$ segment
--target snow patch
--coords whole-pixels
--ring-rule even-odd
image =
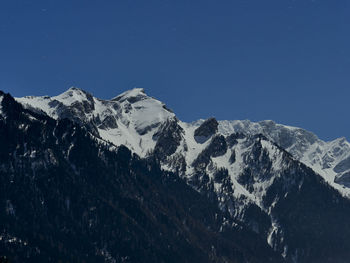
[[[2,115],[2,105],[3,95],[0,95],[0,115]]]

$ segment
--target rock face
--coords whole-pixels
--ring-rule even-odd
[[[193,163],[193,166],[200,170],[205,170],[211,159],[209,158],[214,157],[218,157],[224,155],[227,151],[227,144],[224,136],[220,135],[218,135],[213,138],[210,143],[198,156]]]
[[[156,144],[154,149],[154,153],[156,157],[160,160],[164,160],[169,156],[170,156],[175,153],[183,138],[183,130],[178,124],[177,119],[173,119],[171,120],[167,120],[153,136],[153,138],[156,142]]]
[[[218,131],[218,123],[215,118],[209,118],[201,124],[201,126],[196,129],[194,133],[194,137],[197,142],[199,143],[203,143],[206,141],[213,135]]]
[[[261,243],[270,247],[288,262],[343,262],[350,258],[350,225],[346,219],[350,214],[347,159],[350,155],[350,144],[343,138],[330,142],[323,142],[310,132],[298,128],[280,125],[270,121],[255,123],[247,121],[217,121],[213,118],[192,123],[180,122],[164,104],[148,96],[139,88],[124,93],[111,100],[101,100],[93,98],[94,106],[87,107],[87,113],[69,118],[74,124],[83,129],[97,142],[108,146],[112,152],[126,145],[135,156],[139,155],[146,164],[136,171],[142,172],[153,167],[161,167],[166,175],[171,174],[180,181],[190,186],[207,203],[218,209],[223,217],[215,221],[223,229],[237,230],[237,226],[247,227],[260,238]],[[78,104],[65,93],[55,97],[29,97],[17,99],[24,106],[40,115],[45,113],[58,121],[62,119],[56,106],[49,106],[50,101],[57,100],[64,107],[70,107]],[[80,102],[89,100],[83,91],[73,90],[73,97]],[[54,158],[54,153],[49,149],[45,155],[51,164],[62,163]],[[160,190],[142,184],[143,180],[135,182],[135,185],[141,184],[145,192]],[[5,201],[4,206],[9,213],[13,212],[14,205]],[[131,177],[135,176],[136,170],[131,170],[129,163],[126,169]],[[190,198],[182,201],[189,204],[188,211],[193,210]],[[204,213],[200,220],[206,220]],[[152,208],[164,209],[156,205]],[[5,104],[0,111],[7,109]],[[217,262],[224,261],[222,256]],[[145,176],[151,176],[145,171]],[[68,147],[66,152],[71,152]],[[175,190],[180,193],[180,189]]]
[[[335,179],[335,183],[337,183],[345,186],[346,187],[350,187],[350,172],[346,172],[342,173],[338,176]]]

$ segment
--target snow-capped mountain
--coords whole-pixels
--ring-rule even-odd
[[[124,146],[110,148],[108,144],[96,139],[89,130],[67,119],[55,120],[47,116],[25,109],[9,95],[0,91],[2,111],[0,117],[0,262],[22,263],[53,262],[127,262],[131,263],[146,262],[203,262],[208,263],[225,262],[229,263],[244,262],[258,263],[262,261],[280,263],[284,262],[283,258],[271,249],[262,236],[255,233],[242,223],[234,220],[226,213],[220,210],[216,204],[187,185],[185,181],[173,173],[162,171],[156,161],[150,158],[141,159]]]
[[[256,123],[247,120],[243,121],[220,121],[219,130],[224,134],[229,134],[233,132],[240,132],[248,134],[262,134],[274,142],[293,155],[293,157],[310,167],[324,178],[327,182],[346,196],[350,194],[348,187],[350,186],[349,182],[350,170],[350,143],[344,137],[332,141],[326,142],[321,140],[313,133],[300,128],[277,124],[272,121],[263,121]]]
[[[17,98],[17,101],[21,103],[25,106],[38,111],[42,111],[51,117],[57,119],[68,118],[80,124],[83,124],[89,127],[91,132],[103,139],[112,143],[117,146],[124,145],[142,157],[154,148],[155,142],[152,137],[162,123],[168,119],[175,118],[174,113],[166,109],[165,105],[157,100],[147,96],[142,89],[134,89],[126,92],[110,100],[102,100],[94,97],[89,93],[77,88],[72,88],[55,97],[31,97]]]
[[[176,173],[193,188],[218,204],[221,211],[228,212],[233,219],[244,222],[255,232],[263,236],[268,244],[289,262],[316,262],[325,255],[329,256],[328,262],[336,262],[331,254],[343,249],[337,244],[346,238],[346,231],[339,230],[350,228],[349,224],[342,221],[350,212],[350,201],[341,196],[349,197],[348,179],[350,168],[350,144],[343,138],[330,142],[324,142],[311,133],[302,129],[278,124],[271,121],[255,123],[248,121],[218,121],[214,118],[188,123],[178,120],[173,112],[161,102],[146,95],[143,89],[135,89],[125,92],[110,100],[101,100],[82,90],[76,88],[72,88],[62,94],[54,97],[27,97],[15,99],[28,109],[58,119],[68,118],[79,125],[84,126],[91,135],[100,140],[119,146],[124,145],[142,158],[155,158],[164,170]],[[334,243],[326,249],[319,244],[319,240],[330,240]],[[323,213],[333,209],[335,214],[328,214],[321,218]],[[336,239],[339,235],[344,239]],[[333,226],[325,227],[326,223]],[[306,230],[301,225],[307,226]]]
[[[72,88],[55,97],[25,97],[15,99],[26,107],[44,112],[52,118],[68,118],[88,126],[99,137],[116,145],[125,145],[140,156],[144,157],[151,151],[155,149],[157,139],[155,135],[160,129],[164,129],[163,125],[168,122],[174,122],[182,132],[179,135],[179,146],[176,150],[177,153],[181,152],[186,161],[187,169],[191,170],[193,161],[203,151],[210,141],[203,139],[203,141],[194,139],[194,132],[205,120],[201,120],[191,123],[186,123],[178,120],[173,112],[167,108],[165,104],[145,94],[144,90],[136,88],[125,92],[110,100],[102,100],[94,97],[87,92],[77,88]],[[215,127],[215,135],[229,136],[234,133],[240,133],[251,136],[261,134],[287,151],[296,159],[310,167],[319,174],[333,187],[346,196],[350,195],[350,144],[344,137],[328,142],[320,140],[315,134],[300,128],[277,124],[272,121],[251,122],[247,120],[243,121],[236,120],[234,121],[218,121],[217,130]]]

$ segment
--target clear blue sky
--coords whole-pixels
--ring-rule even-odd
[[[163,101],[174,110],[180,119],[187,121],[214,116],[218,119],[248,119],[255,120],[271,119],[280,123],[303,127],[314,132],[323,139],[333,139],[342,135],[350,139],[349,103],[350,96],[350,1],[344,0],[144,0],[0,0],[0,89],[17,96],[32,95],[54,95],[62,92],[71,86],[82,88],[101,98],[110,98],[127,89],[142,87],[150,95]]]

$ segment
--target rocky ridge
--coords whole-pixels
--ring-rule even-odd
[[[330,262],[344,252],[335,253],[338,242],[336,237],[343,230],[348,228],[348,223],[341,221],[349,214],[347,197],[350,192],[347,186],[348,173],[350,168],[348,164],[350,153],[349,143],[343,138],[330,142],[323,142],[310,132],[297,128],[276,124],[270,120],[257,123],[246,121],[217,121],[213,118],[192,123],[182,122],[162,103],[146,95],[142,89],[127,91],[111,100],[99,100],[83,90],[73,88],[56,97],[25,97],[16,99],[26,108],[46,114],[55,119],[67,118],[85,127],[94,136],[103,141],[109,142],[117,146],[124,145],[143,158],[155,157],[163,169],[177,174],[196,190],[218,204],[221,211],[228,212],[232,218],[245,223],[255,232],[264,236],[268,244],[290,262],[313,262],[318,257],[328,257]],[[309,234],[309,239],[305,239],[305,233],[295,230],[302,224],[313,230],[318,226],[314,220],[319,217],[323,217],[324,221],[333,222],[333,227]],[[317,240],[329,240],[333,240],[334,244],[323,250]],[[336,217],[332,214],[321,216],[326,210],[334,210],[334,202],[343,208],[335,211]],[[306,211],[318,203],[312,214]],[[314,200],[314,195],[318,195],[318,200]],[[300,217],[304,220],[291,220]]]

